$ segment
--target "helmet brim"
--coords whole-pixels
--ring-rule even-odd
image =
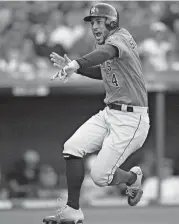
[[[91,19],[94,17],[98,17],[96,16],[86,16],[86,18],[85,16],[83,20],[86,22],[91,22]]]
[[[105,18],[109,18],[113,20],[117,20],[115,19],[117,18],[106,15],[100,14],[102,15],[92,15],[84,17],[83,20],[86,22],[91,22],[91,19],[94,18],[100,17]]]
[[[92,15],[84,17],[84,19],[82,19],[86,22],[91,22],[92,17],[93,18],[100,17],[104,18],[102,17],[107,18],[110,16],[104,15]]]

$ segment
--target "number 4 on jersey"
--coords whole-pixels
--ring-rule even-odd
[[[112,82],[117,88],[119,86],[118,81],[117,81],[115,73],[113,73],[112,76]]]

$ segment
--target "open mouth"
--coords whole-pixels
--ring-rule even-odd
[[[94,34],[96,35],[95,36],[96,40],[100,40],[100,39],[102,35],[102,33],[98,32]]]

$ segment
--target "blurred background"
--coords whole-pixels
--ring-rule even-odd
[[[103,108],[104,91],[102,82],[92,80],[76,75],[65,85],[58,80],[51,82],[50,78],[56,71],[52,66],[49,56],[51,52],[56,52],[62,56],[66,53],[70,58],[74,59],[88,53],[94,49],[94,43],[89,24],[85,24],[82,19],[88,13],[90,8],[95,2],[81,1],[25,1],[21,2],[9,1],[0,1],[0,8],[0,152],[0,209],[8,209],[14,207],[40,208],[55,207],[57,197],[61,202],[66,200],[67,194],[65,172],[65,164],[62,156],[63,144],[81,124],[98,111]],[[140,204],[141,206],[157,204],[168,205],[179,205],[179,199],[179,99],[178,95],[179,85],[179,3],[173,1],[169,2],[153,1],[109,1],[112,5],[116,7],[120,14],[120,26],[129,30],[137,42],[149,93],[149,102],[151,125],[149,136],[143,147],[128,159],[122,167],[127,170],[136,165],[140,165],[144,173],[143,185],[144,189],[144,195]],[[81,203],[85,206],[110,206],[127,205],[125,193],[125,186],[102,188],[95,186],[88,175],[96,154],[85,157],[86,177],[82,188]]]

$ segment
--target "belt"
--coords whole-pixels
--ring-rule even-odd
[[[130,105],[120,104],[119,105],[117,104],[110,103],[112,104],[107,104],[107,106],[111,109],[122,111],[127,112],[148,112],[148,107],[131,106]]]

